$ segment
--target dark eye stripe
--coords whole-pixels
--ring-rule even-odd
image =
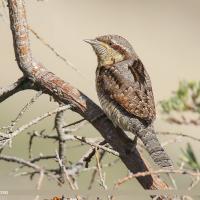
[[[121,54],[126,55],[127,53],[126,49],[125,49],[121,46],[118,44],[113,43],[111,46],[113,47],[111,48],[113,48]]]

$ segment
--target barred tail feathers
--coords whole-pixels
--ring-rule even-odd
[[[146,128],[141,130],[137,133],[137,135],[141,140],[143,143],[145,147],[145,148],[150,155],[151,157],[157,165],[163,168],[170,168],[174,165],[173,164],[171,160],[165,151],[162,147],[160,143],[152,126],[150,126]]]

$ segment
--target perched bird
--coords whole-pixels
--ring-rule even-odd
[[[156,115],[154,100],[150,78],[141,61],[136,54],[131,45],[127,40],[120,36],[116,35],[105,35],[95,38],[96,39],[84,40],[92,46],[97,56],[98,64],[96,71],[96,88],[98,97],[101,105],[105,113],[112,122],[124,130],[134,133],[136,137],[140,138],[148,152],[156,164],[162,167],[172,167],[172,162],[161,146],[156,136],[153,125]]]

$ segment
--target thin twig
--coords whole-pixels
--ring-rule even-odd
[[[115,151],[114,150],[104,146],[98,144],[93,142],[94,141],[89,141],[87,138],[78,136],[74,136],[76,139],[82,142],[92,146],[95,147],[99,148],[100,149],[105,150],[105,151],[110,153],[116,156],[119,156],[119,153]]]
[[[65,126],[62,127],[64,128],[68,128],[68,127],[76,125],[84,121],[85,121],[84,117],[83,119],[78,120],[69,124]]]
[[[36,188],[37,188],[38,191],[41,187],[42,183],[42,182],[44,178],[44,171],[42,170],[41,169],[39,177]]]
[[[32,163],[33,163],[43,160],[54,159],[57,157],[54,155],[48,155],[44,156],[40,155],[39,157],[34,158],[29,161]]]
[[[30,158],[32,158],[32,150],[33,140],[36,136],[38,134],[37,131],[33,131],[33,134],[30,134],[29,143],[28,151],[29,157]],[[43,129],[41,132],[40,130],[40,136],[44,131]]]
[[[76,67],[62,55],[59,53],[58,52],[54,47],[47,42],[46,43],[45,39],[40,36],[39,35],[36,31],[34,31],[30,26],[28,27],[31,32],[37,39],[41,41],[41,43],[49,49],[60,59],[64,62],[66,66],[68,66],[77,73],[82,76],[85,80],[89,80],[89,78],[85,75]]]
[[[3,160],[8,162],[12,162],[24,165],[25,166],[35,169],[35,170],[40,172],[42,170],[38,165],[34,164],[29,161],[23,160],[25,159],[10,156],[4,155],[0,155],[0,160]]]
[[[195,172],[187,170],[173,169],[159,169],[161,170],[151,171],[144,172],[140,172],[133,174],[131,173],[130,175],[125,177],[125,178],[118,180],[116,184],[115,185],[116,187],[133,178],[140,177],[142,177],[155,174],[166,174],[168,173],[173,174],[177,174],[188,175],[198,177],[200,176],[200,172]]]
[[[22,109],[17,116],[7,128],[8,128],[8,132],[11,133],[9,132],[13,132],[13,129],[16,124],[27,110],[34,102],[36,102],[37,99],[42,95],[42,91],[38,91],[40,92],[36,92],[38,93],[33,97],[31,99]]]
[[[88,124],[88,121],[83,120],[80,122],[79,120],[79,124],[78,122],[76,126],[75,124],[72,128],[71,126],[73,125],[69,126],[66,126],[64,129],[63,127],[64,131],[64,132],[69,133],[75,132],[79,130],[81,128],[87,124]]]
[[[118,158],[119,159],[115,159],[115,160],[105,164],[102,164],[102,168],[110,167],[116,164],[120,159]],[[85,168],[81,171],[85,172],[93,170],[96,170],[98,168],[95,166],[91,166],[93,167]]]
[[[36,137],[46,139],[57,140],[58,138],[58,136],[57,135],[53,135],[43,134],[45,130],[40,131],[38,134],[38,131],[33,131],[33,133],[29,132],[26,133],[32,137]]]
[[[60,166],[61,167],[62,167],[65,174],[66,180],[68,181],[69,185],[72,190],[76,190],[77,189],[73,183],[73,182],[68,174],[68,173],[63,163],[63,162],[59,157],[59,155],[57,151],[56,150],[56,155],[58,162]]]
[[[100,152],[100,156],[98,156],[98,161],[96,160],[96,165],[93,172],[91,176],[91,179],[89,183],[88,190],[91,190],[94,182],[95,180],[96,175],[99,169],[98,170],[97,162],[98,162],[100,163],[103,158],[105,154],[105,151],[98,151]],[[93,149],[95,150],[95,154],[96,153],[96,149],[98,148]],[[101,184],[105,181],[100,181],[103,182],[99,184]]]
[[[2,102],[9,97],[19,92],[20,91],[27,89],[34,88],[34,86],[27,78],[23,77],[20,78],[15,82],[9,85],[4,87],[0,87],[0,103]]]
[[[100,163],[100,157],[102,160],[104,153],[103,151],[101,154],[101,158],[99,155],[97,148],[95,148],[95,154],[97,166],[97,170],[99,174],[100,180],[100,185],[103,186],[103,187],[106,191],[108,187],[107,186],[105,183],[105,174],[102,173],[102,169]]]
[[[198,184],[200,181],[200,177],[198,176],[194,178],[192,182],[188,188],[188,191],[191,191],[197,184],[198,186]]]
[[[32,120],[28,123],[18,128],[13,132],[9,134],[0,134],[0,137],[2,137],[1,141],[5,141],[5,143],[1,144],[2,146],[6,144],[6,143],[12,139],[17,135],[31,126],[38,123],[39,122],[44,119],[58,112],[63,111],[70,108],[72,106],[68,105],[67,105],[57,108],[52,111],[46,113]]]
[[[74,164],[70,167],[67,170],[69,175],[74,176],[78,174],[82,171],[86,171],[88,170],[84,170],[88,168],[89,163],[94,155],[95,155],[95,148],[93,147],[91,147],[79,160],[78,162]],[[97,143],[100,145],[105,145],[106,142],[104,141],[102,141]],[[96,170],[96,167],[95,168]]]

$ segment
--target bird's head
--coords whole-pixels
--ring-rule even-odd
[[[133,57],[136,57],[136,55],[131,45],[127,40],[120,36],[116,35],[103,35],[105,36],[100,36],[94,39],[90,39],[84,40],[86,42],[90,44],[93,48],[97,56],[99,65],[102,66],[111,65]]]

